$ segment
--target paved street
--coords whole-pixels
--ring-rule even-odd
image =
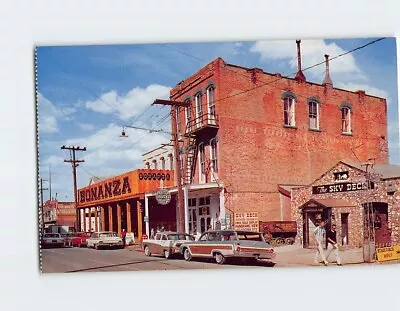
[[[82,248],[54,248],[50,249],[42,249],[42,273],[57,272],[78,272],[119,271],[170,270],[193,269],[220,269],[243,268],[267,268],[272,269],[270,264],[262,262],[252,265],[245,265],[237,263],[219,265],[212,261],[200,260],[195,260],[188,262],[182,259],[166,259],[162,257],[146,257],[143,252],[124,250],[98,250]]]

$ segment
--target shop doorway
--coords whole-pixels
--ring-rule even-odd
[[[306,248],[317,249],[317,244],[314,238],[314,231],[319,224],[322,219],[326,222],[326,229],[331,225],[331,208],[316,207],[311,209],[305,209],[303,212],[303,247]]]
[[[341,242],[342,246],[345,246],[349,244],[349,235],[348,237],[349,229],[348,230],[349,222],[349,213],[341,213]]]
[[[375,247],[385,247],[391,245],[391,230],[388,224],[388,204],[380,202],[375,202],[371,203],[363,204],[364,210],[364,240],[369,240],[373,243]]]
[[[210,229],[211,229],[211,216],[201,216],[199,217],[200,223],[200,232],[202,233]]]

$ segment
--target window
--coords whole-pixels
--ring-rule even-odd
[[[211,142],[211,163],[213,171],[213,172],[217,173],[218,171],[218,154],[217,145],[217,141],[216,139],[212,139]]]
[[[287,126],[295,127],[295,99],[291,97],[287,97],[285,98],[284,99],[284,125]]]
[[[145,164],[146,169],[150,169],[150,164],[151,163],[147,162]]]
[[[192,115],[192,111],[190,103],[190,99],[186,99],[188,100],[185,100],[185,103],[189,103],[189,106],[186,107],[186,127],[190,127],[190,122]]]
[[[202,180],[204,173],[205,175],[206,165],[205,152],[205,148],[204,144],[200,144],[199,146],[200,160],[200,170],[201,178]]]
[[[309,104],[309,128],[311,129],[318,130],[319,128],[319,103],[315,101],[310,101]]]
[[[351,129],[351,109],[348,107],[343,107],[342,109],[341,107],[342,119],[342,133],[349,134],[351,134],[352,130]]]
[[[161,169],[164,170],[165,170],[165,158],[163,157],[160,158],[161,162]]]
[[[153,162],[153,168],[156,169],[157,169],[157,161],[155,160],[151,161]]]
[[[177,132],[180,139],[181,137],[181,132],[182,134],[181,125],[181,107],[178,106],[176,110],[177,117],[176,115],[177,121]]]
[[[209,118],[210,120],[214,120],[216,119],[215,104],[215,95],[214,97],[215,91],[214,86],[210,86],[207,90],[207,100],[209,112]]]
[[[196,126],[199,127],[201,126],[202,107],[202,99],[201,92],[199,92],[195,95],[196,113]]]

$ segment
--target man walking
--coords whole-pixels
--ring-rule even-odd
[[[329,265],[324,254],[322,244],[324,240],[325,234],[326,236],[326,231],[324,227],[325,225],[325,221],[323,220],[321,220],[318,227],[315,228],[314,232],[314,236],[317,243],[317,250],[315,256],[315,263],[319,264],[318,257],[320,255],[322,259],[325,266]]]
[[[126,233],[125,229],[123,229],[121,235],[123,243],[123,248],[125,248],[126,244]]]
[[[339,248],[337,243],[336,225],[332,224],[331,229],[327,231],[326,235],[328,243],[328,251],[327,249],[326,259],[328,259],[332,251],[334,251],[335,256],[337,265],[342,265],[341,262],[341,260],[339,254]]]

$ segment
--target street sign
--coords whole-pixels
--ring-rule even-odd
[[[168,190],[164,189],[159,189],[156,194],[156,199],[159,204],[165,205],[169,203],[171,199],[171,195]]]

